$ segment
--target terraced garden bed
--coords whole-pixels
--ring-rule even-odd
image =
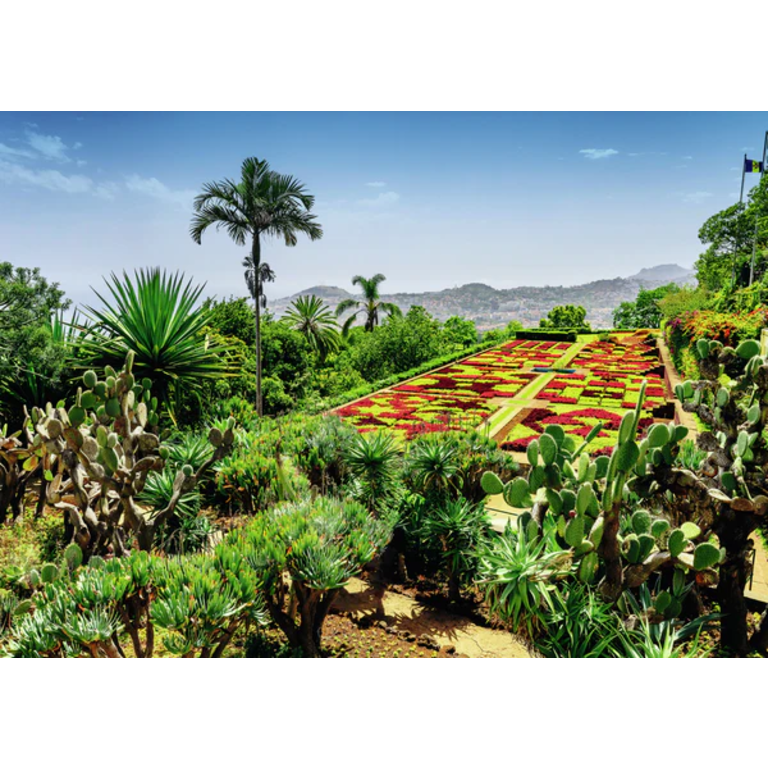
[[[564,404],[586,406],[598,406],[627,409],[635,407],[643,379],[647,381],[647,385],[643,407],[648,410],[664,405],[666,398],[664,380],[657,374],[638,375],[613,373],[606,371],[594,371],[589,373],[558,374],[535,395],[537,399],[546,400],[554,404]]]
[[[594,341],[586,345],[569,364],[574,368],[583,368],[613,373],[636,373],[641,374],[653,372],[663,375],[663,368],[655,345],[639,341],[636,334],[624,340],[619,336],[614,336],[612,341]],[[653,371],[661,367],[662,371]]]
[[[451,429],[464,429],[476,426],[496,409],[485,399],[417,393],[386,391],[368,397],[336,410],[336,414],[349,421],[362,432],[385,428],[393,430],[407,438],[427,432]]]
[[[590,445],[590,453],[594,455],[612,450],[618,435],[618,430],[624,411],[614,411],[601,408],[573,408],[566,405],[554,405],[549,408],[531,408],[523,410],[500,446],[504,450],[524,452],[531,441],[539,437],[549,424],[557,424],[563,427],[565,432],[577,438],[585,438],[597,423],[603,423],[604,427]],[[646,416],[640,420],[640,429],[644,430],[654,422],[653,416]]]
[[[596,339],[578,344],[554,341],[516,340],[440,368],[334,411],[363,431],[386,428],[407,439],[421,433],[475,427],[487,419],[486,427],[505,450],[521,451],[551,423],[559,424],[576,437],[585,436],[599,420],[606,425],[591,445],[591,453],[609,450],[616,440],[616,429],[625,410],[635,407],[643,379],[647,382],[642,424],[645,428],[656,418],[674,418],[674,410],[668,403],[663,368],[654,339],[644,332],[612,335],[608,341]]]
[[[468,359],[462,362],[470,365],[501,366],[508,369],[539,366],[551,366],[572,348],[572,343],[562,342],[515,340],[502,345],[500,348],[488,350]]]
[[[448,394],[473,398],[512,397],[537,378],[535,373],[506,372],[500,367],[460,364],[454,364],[393,388],[396,392],[409,392],[433,394]]]

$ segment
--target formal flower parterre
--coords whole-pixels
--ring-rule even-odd
[[[419,378],[395,387],[393,391],[432,394],[447,394],[473,398],[512,397],[536,378],[535,373],[508,373],[499,368],[463,365],[449,365]]]
[[[525,451],[529,443],[541,435],[548,424],[557,424],[563,427],[565,432],[577,438],[585,438],[597,423],[601,422],[605,425],[590,444],[590,453],[594,454],[609,450],[615,445],[619,426],[625,410],[612,411],[602,408],[589,408],[575,409],[560,405],[552,408],[531,408],[521,422],[515,426],[501,445],[502,449],[513,451]],[[640,430],[645,429],[653,423],[653,418],[647,415],[640,419]]]
[[[510,368],[552,366],[571,348],[571,344],[560,342],[516,340],[504,344],[501,348],[486,351],[464,361],[466,364],[492,366],[499,366]]]
[[[648,410],[663,405],[666,401],[664,384],[660,376],[653,374],[638,375],[613,373],[609,371],[595,371],[590,374],[575,373],[557,375],[536,394],[536,398],[555,403],[578,404],[584,406],[600,406],[630,408],[635,406],[642,381],[647,381],[644,409]]]
[[[450,429],[462,429],[476,425],[493,411],[493,407],[481,398],[466,398],[453,396],[403,392],[382,392],[335,410],[336,414],[349,421],[361,431],[386,428],[399,432],[407,438],[426,431],[444,431]]]
[[[622,343],[620,336],[611,341],[596,341],[587,345],[571,362],[571,367],[592,369],[610,373],[642,373],[647,372],[661,365],[658,351],[648,344],[637,341],[637,337],[627,337],[627,341],[632,343]]]

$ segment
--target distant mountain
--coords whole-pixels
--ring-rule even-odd
[[[587,320],[596,328],[612,327],[613,312],[622,302],[635,300],[640,288],[652,288],[672,282],[682,284],[695,281],[692,271],[675,265],[660,265],[652,268],[645,268],[632,277],[597,281],[575,286],[518,287],[507,289],[496,289],[483,283],[470,283],[463,286],[428,292],[384,294],[381,299],[395,303],[405,312],[412,305],[423,305],[433,316],[442,321],[455,314],[474,320],[481,330],[502,327],[512,320],[519,320],[526,327],[535,327],[555,305],[570,304],[583,305],[587,310]],[[334,309],[343,299],[361,297],[336,286],[315,286],[288,297],[270,303],[270,307],[279,317],[296,297],[314,293]]]
[[[274,302],[275,306],[285,304],[286,306],[297,298],[307,295],[314,295],[328,303],[334,303],[334,305],[347,298],[353,298],[353,294],[340,287],[332,286],[316,286],[303,290],[287,298],[281,299],[276,302]]]
[[[629,280],[636,280],[643,283],[650,282],[655,282],[661,284],[666,284],[670,282],[675,282],[681,284],[688,282],[695,282],[695,274],[692,270],[683,268],[675,264],[666,264],[648,268],[643,268],[638,273],[627,278]]]

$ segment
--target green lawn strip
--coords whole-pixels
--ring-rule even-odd
[[[535,393],[545,386],[557,374],[547,373],[541,373],[513,397],[508,399],[508,403],[493,413],[477,427],[478,431],[491,435],[500,429],[523,407],[528,407],[535,398]]]
[[[581,352],[585,345],[585,344],[578,342],[573,343],[570,349],[564,353],[562,357],[552,364],[551,368],[567,368],[569,363]]]
[[[487,434],[490,436],[503,426],[513,415],[520,407],[518,404],[514,403],[503,407],[490,416],[485,422],[478,426],[478,431],[483,431],[487,429]]]

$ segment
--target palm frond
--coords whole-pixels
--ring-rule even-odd
[[[303,334],[312,348],[323,358],[331,351],[336,351],[340,345],[339,329],[334,314],[325,303],[315,295],[302,296],[295,300],[286,312],[285,318],[292,326],[296,330]]]
[[[358,308],[362,305],[358,300],[352,299],[343,299],[337,306],[335,311],[337,318],[345,312],[353,308]]]
[[[398,317],[402,317],[402,311],[398,305],[393,303],[387,302],[379,302],[378,307],[385,312],[391,317],[393,316]]]

